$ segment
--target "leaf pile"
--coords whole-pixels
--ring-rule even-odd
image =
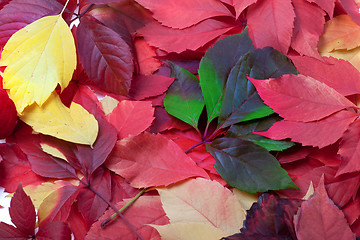
[[[12,197],[9,211],[12,224],[0,223],[0,239],[154,239],[230,239],[355,239],[360,236],[360,173],[359,71],[358,50],[360,16],[356,0],[309,0],[182,0],[33,0],[5,0],[0,3],[0,178],[0,185]]]

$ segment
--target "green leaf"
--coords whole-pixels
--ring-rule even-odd
[[[216,161],[214,167],[224,180],[230,185],[239,189],[250,193],[263,192],[271,190],[276,190],[292,188],[297,188],[287,173],[280,165],[276,158],[265,149],[249,141],[244,140],[240,138],[231,138],[225,137],[216,140],[207,145],[207,151],[213,155]]]
[[[247,75],[257,79],[266,79],[274,77],[275,78],[285,74],[296,74],[297,72],[294,66],[284,55],[270,47],[267,47],[262,49],[257,49],[240,58],[236,65],[232,68],[227,80],[219,118],[219,127],[224,128],[236,123],[244,121],[248,121],[253,119],[265,117],[273,113],[272,109],[265,105],[261,99],[252,83],[247,79]]]
[[[176,78],[175,80],[168,90],[168,91],[164,100],[164,105],[167,112],[172,115],[176,117],[189,124],[195,128],[197,128],[198,123],[200,115],[204,107],[204,101],[199,83],[199,81],[195,75],[175,64],[171,62],[168,62],[171,68],[171,76]]]
[[[224,92],[224,87],[229,73],[231,69],[237,62],[240,57],[254,49],[254,47],[249,37],[246,28],[241,34],[233,35],[219,41],[211,48],[206,52],[200,63],[199,69],[198,74],[199,72],[200,83],[206,107],[208,118],[208,123],[215,118],[219,116]]]
[[[293,142],[285,140],[279,141],[271,139],[253,133],[251,132],[265,131],[269,129],[275,122],[281,120],[281,118],[277,116],[270,116],[260,119],[258,119],[241,123],[240,124],[232,125],[226,134],[226,138],[227,137],[237,138],[238,137],[243,139],[254,143],[264,148],[268,151],[282,151],[291,147],[295,145]]]

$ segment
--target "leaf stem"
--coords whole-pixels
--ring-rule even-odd
[[[106,224],[116,217],[118,214],[118,212],[122,212],[135,202],[147,189],[148,188],[145,188],[143,189],[134,197],[127,203],[117,212],[116,212],[112,215],[106,219],[101,223],[101,228],[104,228]]]
[[[205,143],[206,141],[203,140],[193,145],[186,150],[185,151],[186,155],[188,153],[193,149]]]
[[[140,240],[144,240],[141,236],[136,230],[134,227],[123,215],[112,203],[105,198],[90,185],[87,186],[87,187],[104,201],[116,212],[130,229]]]
[[[61,16],[66,8],[69,2],[69,0],[67,0],[60,14],[59,15]]]

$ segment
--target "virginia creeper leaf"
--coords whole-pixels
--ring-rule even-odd
[[[163,208],[171,223],[177,223],[181,222],[185,223],[190,222],[196,222],[206,224],[221,229],[226,234],[236,233],[241,226],[245,218],[245,215],[239,202],[234,194],[229,189],[225,188],[220,184],[218,182],[200,178],[196,178],[167,188],[162,188],[156,189],[159,193]]]
[[[333,17],[333,16],[335,4],[335,0],[307,0],[308,2],[313,3],[313,2],[315,3],[324,10],[325,10],[332,21]]]
[[[146,130],[151,124],[154,119],[153,114],[154,116],[154,109],[152,106],[151,102],[147,101],[137,101],[123,100],[115,107],[111,113],[106,116],[107,120],[116,128],[117,134],[117,138],[120,139],[128,137],[130,135],[137,135]]]
[[[40,107],[35,103],[24,110],[23,115],[20,116],[21,120],[31,126],[37,132],[53,136],[68,141],[81,144],[92,145],[96,140],[98,133],[98,123],[93,115],[89,114],[82,106],[76,103],[71,104],[70,108],[67,108],[61,101],[59,97],[56,93],[52,93],[47,101]]]
[[[351,18],[358,24],[360,24],[360,17],[358,3],[355,1],[350,1],[340,0],[340,2],[342,6]]]
[[[6,240],[10,239],[19,240],[28,240],[29,238],[30,237],[13,226],[3,222],[0,222],[0,240]]]
[[[186,50],[196,50],[203,46],[209,42],[216,39],[221,35],[227,32],[233,28],[233,25],[220,21],[213,19],[207,19],[191,27],[182,30],[178,29],[174,29],[168,28],[164,26],[157,22],[153,22],[149,23],[144,27],[138,30],[138,33],[144,36],[145,40],[152,46],[158,47],[168,52],[173,52],[180,53]]]
[[[7,137],[11,135],[14,130],[17,123],[17,115],[16,108],[13,101],[10,99],[7,93],[4,89],[0,88],[0,124],[2,127],[0,130],[0,139],[6,138]]]
[[[290,188],[296,188],[296,185],[292,181],[285,170],[281,168],[276,158],[271,155],[267,150],[251,142],[238,138],[232,138],[224,137],[215,140],[210,144],[207,145],[207,151],[213,155],[216,161],[214,167],[223,179],[230,185],[250,193],[263,192],[270,190],[276,190]]]
[[[130,91],[130,96],[133,98],[137,100],[143,100],[143,99],[159,95],[163,93],[167,90],[174,80],[175,79],[167,77],[160,75],[148,75],[150,76],[136,75],[132,81],[132,83]]]
[[[253,42],[256,48],[262,48],[268,46],[270,46],[285,54],[287,53],[290,45],[293,32],[295,15],[291,0],[271,0],[267,1],[258,1],[249,7],[247,13],[247,23],[249,30],[249,35]]]
[[[36,239],[41,240],[56,239],[67,240],[71,240],[71,232],[69,228],[66,223],[57,221],[53,221],[55,222],[51,222],[40,228],[36,235]]]
[[[264,132],[257,132],[257,134],[268,137],[272,139],[279,140],[291,137],[292,141],[301,143],[306,146],[316,146],[321,148],[334,143],[342,137],[349,126],[358,116],[357,114],[352,112],[343,110],[329,116],[325,118],[320,121],[308,122],[300,122],[283,120],[275,123],[268,131]],[[333,131],[329,131],[330,128]]]
[[[259,198],[258,202],[253,204],[247,214],[244,226],[240,231],[242,232],[223,239],[227,240],[258,240],[262,239],[273,240],[281,239],[286,240],[291,240],[296,239],[295,230],[293,224],[293,218],[301,204],[301,200],[281,198],[274,194],[263,193]]]
[[[266,104],[269,106],[282,117],[287,120],[307,122],[321,119],[343,109],[350,107],[357,108],[354,104],[334,89],[321,82],[311,77],[307,77],[302,75],[285,75],[275,79],[259,80],[249,79],[255,86],[259,94]]]
[[[38,211],[39,225],[41,227],[46,225],[51,222],[58,221],[65,221],[68,217],[70,212],[71,206],[76,198],[78,193],[78,188],[72,185],[68,185],[61,188],[49,195],[43,202],[40,206]]]
[[[90,15],[86,15],[81,18],[80,24],[77,29],[77,35],[78,49],[80,61],[89,77],[97,83],[102,88],[108,91],[119,94],[127,95],[130,88],[131,79],[134,71],[133,58],[130,48],[118,33],[102,24],[96,19]]]
[[[36,215],[34,206],[29,196],[27,196],[23,189],[21,184],[20,183],[12,199],[11,200],[9,211],[11,219],[11,220],[17,228],[18,229],[22,232],[30,236],[33,236],[35,231],[35,227]]]
[[[232,0],[233,3],[232,3],[235,9],[236,14],[236,18],[238,18],[245,9],[249,6],[257,2],[257,0]]]
[[[352,64],[347,61],[341,59],[337,59],[332,57],[323,57],[323,61],[318,60],[310,57],[304,56],[292,56],[291,59],[299,72],[304,75],[312,77],[317,80],[326,84],[345,96],[360,93],[360,83],[353,80],[360,78],[360,73]]]
[[[169,221],[161,205],[160,198],[157,196],[142,196],[129,208],[124,212],[124,215],[135,228],[144,239],[149,239],[160,240],[160,237],[156,230],[149,226],[151,224],[163,225],[169,223]],[[106,219],[111,216],[114,212],[113,210],[108,210],[98,221],[91,226],[91,228],[86,237],[87,240],[94,240],[99,238],[99,236],[103,236],[110,240],[116,240],[121,238],[123,240],[132,240],[137,238],[134,234],[123,221],[119,218],[113,219],[111,224],[105,225],[105,228],[101,228],[101,223]],[[125,200],[126,201],[119,202],[116,206],[118,210],[125,205],[129,201]],[[118,235],[121,233],[121,236]]]
[[[310,56],[314,58],[321,59],[321,57],[318,51],[317,46],[319,38],[324,28],[325,20],[324,15],[325,15],[324,11],[317,6],[302,0],[292,0],[292,2],[296,16],[294,21],[294,25],[293,36],[291,42],[291,47],[295,50],[300,54]],[[318,24],[313,24],[315,22]]]
[[[220,2],[216,0],[187,0],[179,2],[175,0],[151,0],[153,1],[145,0],[135,0],[140,4],[146,8],[153,12],[153,17],[163,25],[168,27],[181,29],[189,27],[211,17],[232,15],[230,11]]]
[[[14,34],[7,42],[1,55],[0,66],[7,66],[4,72],[3,79],[3,84],[5,89],[10,89],[9,93],[16,106],[18,113],[21,114],[25,107],[35,102],[40,106],[44,104],[56,87],[58,83],[62,89],[66,88],[72,77],[73,72],[76,67],[76,52],[74,40],[71,31],[61,15],[44,17],[28,25]]]
[[[153,186],[164,186],[192,177],[199,176],[207,178],[208,177],[205,171],[197,166],[192,159],[187,156],[174,142],[159,134],[156,135],[145,132],[144,133],[118,141],[114,149],[112,154],[105,163],[108,168],[123,177],[132,184],[130,185],[137,188],[143,188]]]
[[[208,122],[219,116],[224,93],[224,87],[229,73],[231,69],[242,55],[253,49],[253,46],[245,29],[241,34],[230,36],[223,40],[216,43],[213,48],[210,48],[205,54],[200,63],[199,70],[198,70],[201,88],[203,95],[208,117]]]
[[[342,212],[333,202],[328,196],[324,184],[324,177],[321,178],[320,183],[312,197],[307,201],[303,202],[297,214],[295,215],[294,220],[296,235],[299,240],[312,239],[327,239],[331,240],[340,239],[356,239],[355,234],[351,230]]]
[[[191,125],[192,127],[197,128],[200,115],[204,107],[204,101],[201,90],[198,78],[188,71],[175,64],[171,62],[168,62],[171,68],[171,76],[176,78],[175,80],[168,90],[166,96],[164,100],[164,105],[167,112],[172,115]]]

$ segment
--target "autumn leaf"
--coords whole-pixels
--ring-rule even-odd
[[[0,66],[7,66],[4,73],[3,85],[5,89],[9,89],[10,96],[16,106],[18,113],[21,114],[25,108],[35,102],[40,106],[44,104],[56,87],[58,83],[62,89],[66,88],[72,77],[73,72],[76,67],[76,52],[74,40],[68,26],[61,15],[50,16],[44,17],[28,25],[17,32],[7,42],[1,55]]]
[[[303,202],[297,214],[295,215],[294,220],[296,235],[299,240],[312,239],[350,239],[356,239],[355,234],[351,230],[343,214],[328,196],[324,186],[323,176],[313,196],[307,201]]]
[[[56,93],[52,93],[47,101],[40,107],[35,103],[31,106],[25,109],[23,113],[20,117],[20,119],[32,127],[37,132],[49,135],[72,142],[83,144],[92,145],[96,140],[98,133],[98,124],[94,116],[88,113],[81,105],[74,103],[71,104],[70,108],[65,107]]]
[[[13,132],[17,123],[17,115],[16,108],[13,101],[10,99],[7,93],[4,89],[0,88],[0,125],[3,126],[0,131],[0,139],[6,138],[6,137],[10,136]]]
[[[158,228],[154,226],[159,231],[160,235],[169,235],[165,233],[173,229],[181,229],[187,232],[188,239],[195,239],[198,230],[209,230],[215,233],[231,234],[237,232],[241,226],[245,216],[241,206],[236,197],[232,192],[225,188],[215,181],[197,178],[166,188],[161,188],[157,189],[159,193],[163,207],[170,221],[170,224]],[[205,225],[197,225],[192,223],[200,223]],[[184,225],[177,225],[182,222]],[[187,235],[183,234],[182,239]],[[218,216],[221,211],[221,217]],[[209,226],[208,229],[204,226]]]
[[[201,176],[207,178],[206,172],[195,164],[192,159],[187,156],[174,142],[159,134],[156,135],[145,132],[136,136],[126,138],[118,141],[112,154],[108,159],[105,164],[108,168],[123,177],[130,182],[132,187],[142,188],[154,186],[167,186],[170,184],[192,177]]]

